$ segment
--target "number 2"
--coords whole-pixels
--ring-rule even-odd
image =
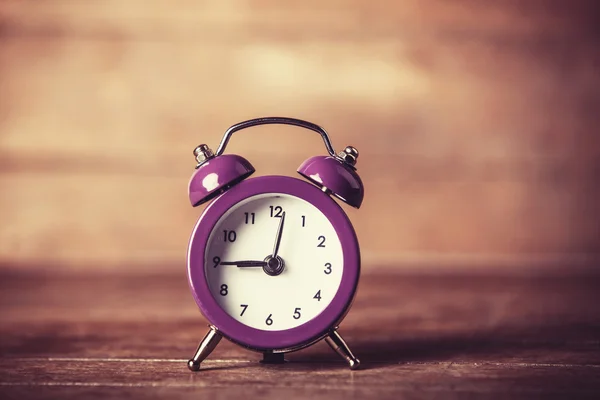
[[[318,240],[321,242],[316,246],[319,247],[326,247],[325,244],[325,240],[326,240],[325,236],[322,236],[322,235],[318,237]]]

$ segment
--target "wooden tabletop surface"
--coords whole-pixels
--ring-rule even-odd
[[[598,290],[600,278],[594,276],[566,277],[521,276],[513,277],[466,274],[412,275],[388,272],[372,272],[363,276],[355,304],[339,330],[364,365],[360,371],[351,371],[325,343],[285,356],[289,362],[282,365],[259,365],[260,356],[223,340],[197,373],[189,372],[185,363],[208,328],[188,290],[184,274],[175,266],[172,274],[141,276],[117,275],[70,275],[3,273],[0,277],[0,398],[82,398],[95,397],[144,398],[163,397],[234,398],[291,399],[308,397],[334,399],[342,398],[461,397],[475,395],[486,398],[577,397],[595,397],[600,391],[600,312]]]

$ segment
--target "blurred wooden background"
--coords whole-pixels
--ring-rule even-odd
[[[90,0],[0,1],[0,263],[4,268],[103,269],[124,271],[171,268],[184,264],[187,239],[200,210],[189,207],[186,190],[194,165],[192,149],[203,141],[215,147],[227,126],[245,119],[269,115],[293,116],[317,123],[328,129],[337,150],[351,143],[362,152],[357,167],[367,188],[363,209],[348,211],[358,231],[367,268],[385,263],[400,268],[465,264],[482,268],[528,262],[560,266],[563,261],[587,263],[600,252],[600,140],[598,134],[600,103],[600,32],[595,1],[505,0],[486,2],[472,0],[342,1],[210,0],[200,1]],[[297,129],[266,127],[236,135],[227,150],[247,156],[261,174],[291,174],[306,157],[325,152],[318,136]]]

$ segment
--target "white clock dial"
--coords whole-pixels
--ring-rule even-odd
[[[205,271],[211,293],[223,310],[239,322],[256,329],[271,331],[285,330],[299,326],[318,316],[331,302],[340,286],[343,270],[343,255],[340,241],[330,221],[316,207],[304,200],[290,195],[272,193],[253,196],[240,202],[229,210],[219,219],[209,237],[205,254]],[[273,253],[279,226],[285,211],[285,216],[278,255],[284,262],[283,271],[274,277],[266,273],[261,266],[245,267],[220,264],[244,261],[262,262]]]

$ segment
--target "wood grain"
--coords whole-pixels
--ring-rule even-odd
[[[197,395],[230,398],[242,396],[268,398],[322,398],[375,397],[389,399],[405,396],[418,398],[475,396],[489,398],[573,397],[594,398],[600,389],[600,313],[596,304],[598,275],[563,278],[446,274],[442,275],[364,274],[355,304],[339,330],[363,363],[364,369],[352,373],[324,343],[288,355],[288,364],[268,367],[257,363],[261,356],[223,340],[198,374],[189,372],[185,364],[207,327],[190,296],[184,276],[179,273],[135,275],[62,275],[50,271],[46,274],[2,274],[0,281],[0,392],[3,398],[160,397],[179,398]]]
[[[600,218],[597,183],[600,170],[600,144],[597,133],[600,84],[596,1],[496,1],[490,4],[469,0],[410,0],[395,4],[382,0],[280,2],[274,1],[184,1],[149,4],[145,2],[49,0],[39,4],[28,1],[1,1],[0,10],[0,263],[31,269],[45,261],[65,270],[88,267],[119,271],[124,263],[141,269],[148,263],[164,266],[178,261],[198,211],[187,206],[186,185],[194,165],[190,150],[203,141],[215,147],[226,127],[244,119],[266,115],[290,115],[320,123],[330,132],[336,149],[351,143],[361,151],[358,168],[367,190],[364,208],[352,215],[367,259],[394,267],[404,265],[401,260],[435,254],[443,261],[428,263],[439,270],[456,258],[511,259],[516,267],[525,260],[597,258]],[[229,150],[247,156],[261,174],[293,174],[304,158],[324,152],[318,138],[295,130],[270,127],[234,137]]]

